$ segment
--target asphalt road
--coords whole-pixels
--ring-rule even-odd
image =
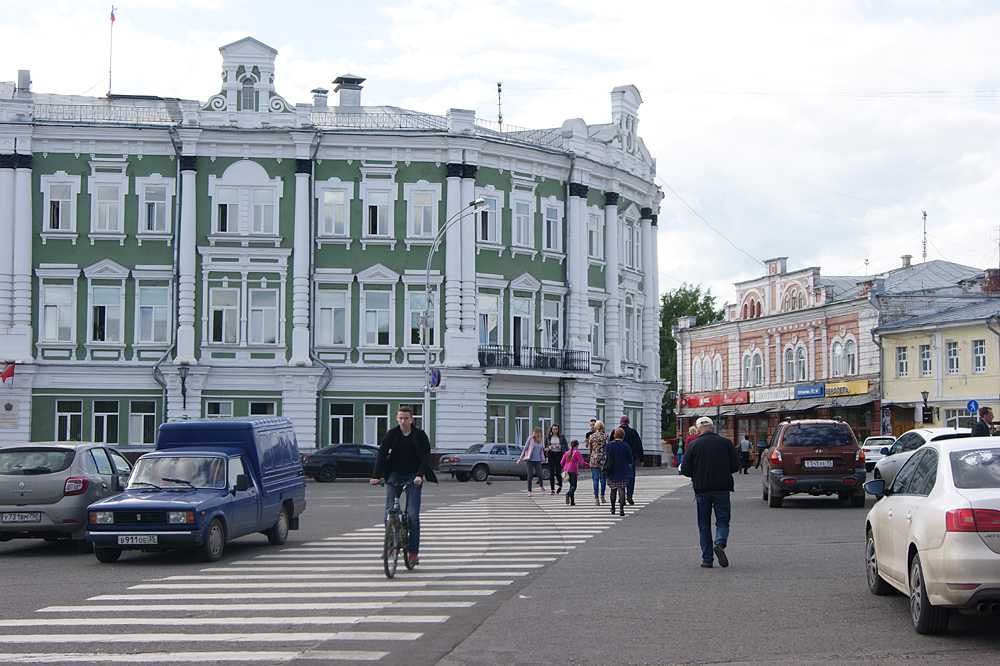
[[[577,507],[566,507],[562,495],[525,497],[522,481],[498,478],[490,485],[445,480],[423,494],[424,543],[418,568],[386,581],[370,545],[377,542],[383,492],[355,479],[308,485],[309,508],[286,546],[274,549],[259,534],[230,543],[222,562],[207,566],[186,553],[125,553],[117,564],[104,565],[64,544],[25,541],[1,543],[0,663],[138,663],[140,653],[144,663],[346,663],[475,665],[550,664],[895,664],[901,662],[944,664],[995,664],[1000,658],[1000,618],[955,616],[947,635],[922,637],[911,629],[905,596],[873,597],[865,585],[863,554],[864,510],[830,499],[787,499],[781,509],[769,509],[761,499],[759,475],[737,476],[728,568],[701,569],[692,490],[672,469],[642,470],[637,489],[638,504],[623,520],[588,502],[589,479],[582,479]],[[148,604],[169,588],[195,593],[197,586],[212,580],[237,603],[267,603],[268,592],[296,608],[255,612],[256,622],[237,627],[203,626],[198,619],[216,616],[197,604],[229,601],[173,600],[179,612],[101,612],[101,604]],[[343,610],[309,610],[311,603],[330,601],[332,593],[299,600],[282,581],[336,580],[348,585]],[[350,608],[400,594],[416,584],[429,586],[426,591],[380,611]],[[148,615],[165,626],[101,626],[101,618],[125,619]],[[343,633],[344,616],[368,618],[348,627],[357,635]],[[480,537],[490,544],[476,551]]]

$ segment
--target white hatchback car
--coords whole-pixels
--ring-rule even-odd
[[[919,428],[905,432],[891,446],[888,453],[874,464],[873,479],[883,479],[890,483],[901,467],[912,454],[916,450],[929,442],[957,438],[971,437],[971,428]]]
[[[951,608],[970,613],[1000,613],[1000,442],[992,438],[967,438],[930,442],[913,453],[890,484],[881,478],[864,484],[866,492],[882,497],[869,512],[866,521],[866,564],[868,587],[873,594],[884,595],[896,589],[908,595],[912,622],[917,632],[923,634],[941,633],[946,631]]]
[[[870,472],[874,467],[876,462],[886,455],[882,453],[883,449],[887,450],[892,446],[896,439],[894,436],[873,436],[865,439],[861,447],[865,457],[866,470]]]

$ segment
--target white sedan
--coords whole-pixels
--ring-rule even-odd
[[[971,436],[971,428],[919,428],[908,431],[901,435],[892,445],[887,454],[877,461],[874,467],[873,479],[883,479],[890,483],[903,465],[914,452],[928,442],[949,439]]]
[[[1000,443],[992,438],[964,438],[929,442],[914,452],[888,485],[883,478],[865,483],[867,493],[882,497],[869,512],[866,521],[866,558],[868,587],[873,594],[884,595],[896,589],[909,596],[911,617],[917,633],[932,634],[945,632],[952,608],[968,613],[1000,613]]]
[[[892,436],[873,436],[865,439],[861,447],[865,457],[866,470],[870,472],[875,467],[875,463],[887,454],[882,453],[883,450],[888,451],[895,441],[896,438]]]

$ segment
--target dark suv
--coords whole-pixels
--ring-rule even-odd
[[[785,496],[801,492],[816,496],[837,494],[840,500],[849,500],[852,506],[861,507],[865,505],[864,483],[866,476],[864,455],[850,426],[838,419],[832,420],[807,420],[782,422],[772,436],[769,447],[763,455],[762,466],[763,498],[772,507],[780,507]]]

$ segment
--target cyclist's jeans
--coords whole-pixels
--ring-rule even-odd
[[[413,554],[419,553],[420,526],[419,516],[422,486],[413,485],[407,491],[406,511],[409,517],[409,552]],[[385,518],[388,519],[388,512],[392,509],[397,488],[404,483],[414,481],[415,474],[390,473],[387,478],[386,491]]]

